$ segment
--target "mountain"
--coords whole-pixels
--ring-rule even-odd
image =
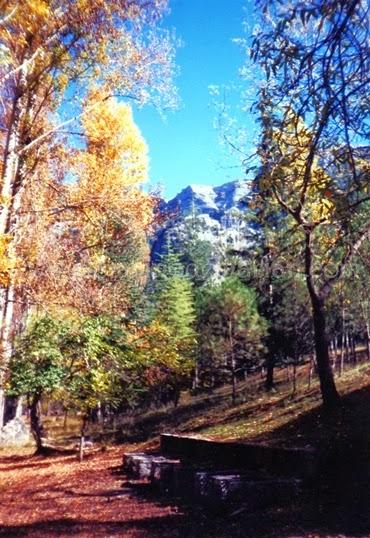
[[[232,181],[216,187],[206,185],[192,184],[185,188],[170,201],[162,201],[160,209],[163,214],[167,216],[164,224],[157,232],[152,242],[152,259],[154,264],[160,254],[164,252],[165,246],[168,240],[173,244],[180,244],[188,226],[196,222],[197,237],[201,240],[207,241],[212,244],[213,255],[216,263],[229,250],[243,250],[250,244],[253,233],[253,229],[250,224],[246,222],[245,214],[250,198],[250,185],[248,181]]]

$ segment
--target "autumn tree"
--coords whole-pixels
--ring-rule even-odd
[[[83,138],[86,142],[86,148],[75,152],[70,164],[73,181],[59,187],[59,196],[47,230],[42,241],[33,236],[24,247],[24,252],[30,252],[32,244],[39,245],[36,271],[28,271],[23,283],[23,289],[46,309],[55,303],[60,307],[75,309],[86,315],[106,313],[126,312],[130,299],[130,288],[144,282],[148,259],[147,234],[153,219],[153,198],[140,190],[141,184],[147,177],[147,148],[133,119],[130,106],[111,99],[101,103],[83,119]],[[88,98],[86,105],[98,98],[95,91]]]
[[[109,100],[113,94],[146,102],[167,90],[172,68],[172,46],[169,36],[159,28],[161,18],[166,6],[166,0],[116,0],[111,2],[91,1],[45,1],[26,0],[21,2],[9,1],[2,5],[0,32],[1,59],[0,63],[1,107],[1,176],[0,215],[1,281],[0,308],[2,360],[4,369],[11,354],[15,318],[14,305],[19,303],[13,280],[12,268],[17,257],[17,232],[20,221],[24,218],[24,201],[29,195],[30,181],[39,182],[43,176],[40,170],[45,161],[53,158],[53,151],[45,152],[44,147],[55,148],[62,140],[61,136],[70,137],[80,118],[87,115],[99,105],[98,101],[82,108],[82,99],[86,94],[86,87],[93,81],[105,88],[100,100]],[[47,181],[61,180],[62,170],[54,169],[54,174]]]
[[[337,405],[338,397],[329,360],[326,315],[327,299],[334,283],[338,281],[352,258],[357,255],[368,239],[370,232],[367,206],[369,202],[369,171],[368,150],[362,146],[367,136],[368,100],[369,86],[368,52],[369,9],[361,0],[299,3],[294,1],[287,4],[272,0],[261,0],[256,3],[261,11],[261,23],[256,30],[251,49],[252,60],[261,68],[263,79],[259,81],[259,96],[257,105],[261,127],[259,153],[263,167],[256,182],[257,198],[275,217],[273,226],[280,235],[289,238],[290,248],[285,250],[285,256],[292,256],[299,259],[304,273],[312,307],[317,363],[324,406]]]

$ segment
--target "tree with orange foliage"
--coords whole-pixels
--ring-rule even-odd
[[[98,99],[100,105],[83,118],[83,124],[86,149],[76,150],[71,160],[72,181],[60,189],[56,203],[57,210],[49,212],[49,220],[40,219],[45,227],[43,241],[34,237],[29,238],[23,233],[24,241],[23,250],[29,253],[38,248],[35,270],[26,272],[23,287],[36,303],[52,310],[56,307],[75,310],[86,315],[105,313],[124,313],[130,300],[130,286],[140,281],[144,282],[148,257],[147,234],[153,220],[154,198],[140,190],[140,185],[147,177],[148,163],[146,146],[133,120],[130,107],[113,99],[101,102],[97,93],[93,91],[86,101],[87,108]]]
[[[0,211],[0,248],[1,258],[0,321],[1,328],[0,341],[3,371],[11,354],[14,329],[15,305],[18,301],[12,268],[17,258],[18,231],[29,207],[31,182],[44,182],[41,191],[56,190],[63,197],[62,172],[54,169],[54,174],[44,178],[45,167],[51,172],[54,149],[58,155],[61,133],[99,106],[98,100],[83,108],[82,103],[89,81],[98,81],[106,90],[100,96],[102,101],[109,99],[113,94],[135,99],[143,103],[169,91],[173,57],[171,39],[158,25],[167,5],[167,0],[77,0],[9,0],[1,2],[0,31],[0,83],[1,103],[0,116],[2,129],[1,146]],[[3,399],[0,392],[0,418],[3,414]],[[45,211],[37,207],[36,211]]]

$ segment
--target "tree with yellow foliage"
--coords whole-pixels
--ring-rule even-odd
[[[0,316],[0,343],[3,371],[11,354],[16,315],[14,305],[20,305],[15,286],[15,275],[11,269],[16,262],[19,253],[18,242],[20,238],[19,230],[29,218],[40,223],[39,217],[45,210],[40,207],[32,208],[31,185],[40,182],[41,191],[58,194],[59,202],[64,199],[63,168],[60,146],[69,135],[68,129],[99,106],[98,99],[86,106],[82,105],[91,81],[98,82],[105,90],[100,95],[102,103],[114,94],[134,99],[143,104],[164,94],[170,101],[173,52],[171,37],[160,28],[160,20],[166,8],[167,0],[113,0],[108,2],[99,0],[7,0],[0,3],[0,84],[1,104],[0,228],[1,261]],[[55,207],[54,215],[65,208],[63,202],[61,208]],[[0,394],[0,418],[3,414],[2,398]],[[62,164],[55,168],[55,159]]]
[[[349,262],[364,246],[370,235],[369,212],[370,191],[369,172],[369,149],[361,146],[368,135],[369,92],[370,80],[368,64],[369,11],[364,3],[358,0],[337,0],[281,3],[277,0],[258,0],[257,4],[261,9],[261,24],[256,30],[251,51],[252,58],[260,67],[263,74],[257,105],[261,127],[261,138],[258,151],[262,162],[262,169],[256,182],[256,206],[264,220],[270,224],[270,253],[279,248],[272,243],[282,237],[285,243],[284,255],[294,261],[297,270],[301,270],[305,277],[312,308],[317,364],[324,406],[335,406],[339,399],[329,361],[326,322],[326,302],[333,285],[342,275]]]

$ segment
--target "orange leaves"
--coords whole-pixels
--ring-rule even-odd
[[[73,181],[61,187],[54,205],[56,212],[49,207],[54,220],[48,228],[43,240],[44,252],[39,263],[38,274],[42,284],[36,283],[42,295],[42,303],[49,297],[61,305],[69,305],[87,314],[125,310],[127,306],[129,289],[132,284],[143,283],[148,256],[146,234],[153,218],[153,199],[139,189],[140,183],[147,177],[147,151],[146,146],[133,120],[130,108],[112,99],[105,99],[102,91],[94,90],[86,101],[83,124],[86,140],[86,148],[74,152],[70,158]]]
[[[146,145],[133,119],[130,107],[111,98],[104,100],[100,92],[96,91],[91,93],[86,103],[83,121],[87,146],[85,151],[79,152],[76,158],[75,169],[79,180],[71,189],[71,195],[74,203],[81,203],[91,225],[89,230],[93,233],[94,223],[110,234],[117,240],[121,232],[129,231],[143,233],[152,221],[153,203],[152,198],[139,190],[140,183],[147,180],[148,162]],[[116,226],[118,220],[120,227]]]

